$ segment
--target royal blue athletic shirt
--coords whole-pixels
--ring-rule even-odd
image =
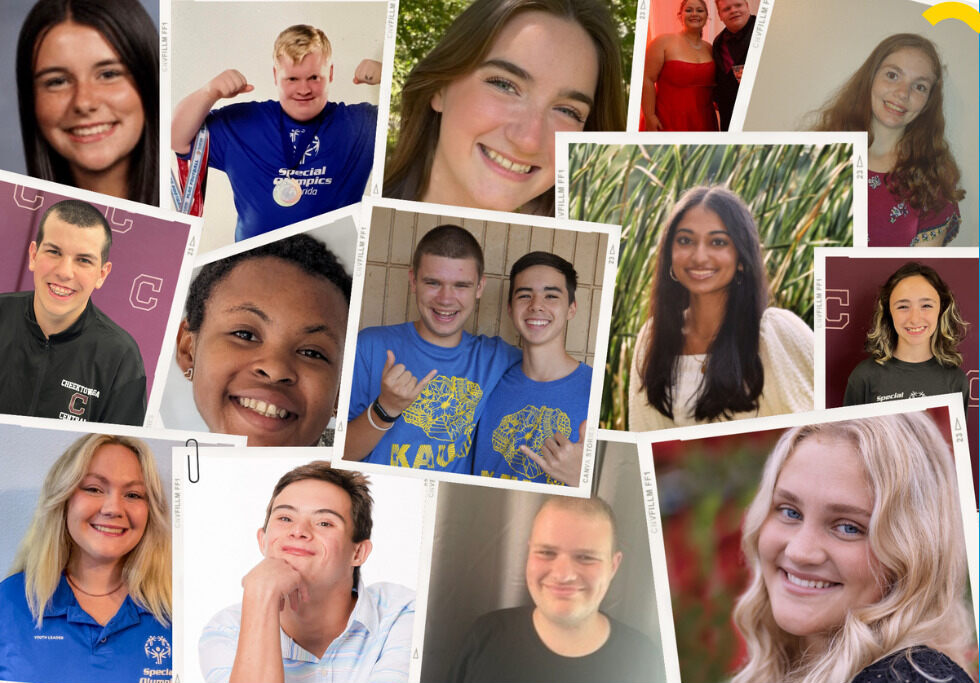
[[[108,624],[102,626],[80,607],[64,575],[44,612],[43,625],[39,630],[27,604],[23,573],[16,573],[0,583],[0,679],[36,683],[167,683],[173,674],[171,655],[172,632],[170,627],[161,625],[150,612],[139,606],[128,596]]]

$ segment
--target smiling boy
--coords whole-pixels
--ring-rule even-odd
[[[49,207],[40,219],[36,240],[29,245],[29,269],[33,273],[34,291],[0,295],[0,383],[4,388],[0,402],[1,413],[142,426],[146,405],[146,379],[139,347],[130,335],[91,302],[92,292],[102,287],[112,268],[108,258],[113,236],[107,220],[94,206],[79,200],[64,200]]]
[[[316,461],[287,472],[276,484],[257,538],[263,558],[243,579],[243,601],[216,614],[204,629],[199,642],[199,659],[207,683],[297,683],[310,680],[329,680],[339,683],[407,680],[414,615],[414,592],[396,584],[382,583],[366,586],[360,577],[360,568],[371,554],[372,504],[367,477],[358,473],[331,469],[326,461]]]
[[[601,680],[610,683],[647,682],[653,680],[655,647],[646,636],[606,615],[599,609],[624,555],[618,550],[614,515],[608,504],[599,498],[581,499],[555,496],[548,499],[536,513],[529,540],[525,579],[533,605],[495,611],[479,617],[467,635],[450,676],[451,683],[594,683]]]
[[[469,454],[476,425],[486,405],[485,399],[509,367],[519,359],[519,351],[498,337],[472,336],[463,329],[474,312],[484,287],[483,256],[479,243],[463,227],[444,225],[429,230],[416,247],[409,276],[420,319],[399,325],[364,329],[358,336],[344,458],[389,465],[465,473],[471,473]]]
[[[241,72],[231,69],[221,72],[202,87],[183,98],[174,110],[171,135],[173,150],[182,157],[188,156],[201,125],[206,123],[209,135],[208,165],[228,174],[238,215],[235,239],[238,241],[360,201],[372,166],[378,107],[367,103],[349,105],[328,101],[328,87],[334,76],[331,44],[323,31],[309,25],[295,25],[284,30],[276,39],[273,52],[273,78],[278,90],[278,100],[237,103],[211,111],[216,101],[252,91],[254,87]],[[380,82],[381,63],[373,60],[363,60],[355,70],[354,82],[376,85]]]
[[[582,444],[591,388],[592,368],[570,357],[565,348],[565,334],[568,322],[576,313],[575,295],[577,275],[571,263],[552,253],[530,252],[517,260],[511,268],[508,311],[522,341],[523,361],[509,369],[491,395],[477,432],[472,472],[485,476],[559,484],[576,485],[581,474]],[[570,440],[573,434],[579,435],[576,442]]]

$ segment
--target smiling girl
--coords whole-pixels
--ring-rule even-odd
[[[943,68],[934,44],[918,34],[895,34],[878,44],[864,63],[823,109],[815,130],[830,131],[867,131],[868,137],[868,246],[945,246],[956,236],[961,220],[957,204],[966,194],[959,186],[960,174],[945,137],[945,119],[943,113]]]
[[[387,161],[384,185],[384,196],[480,208],[550,215],[554,213],[555,132],[625,129],[625,100],[619,44],[607,6],[596,0],[476,0],[455,20],[437,46],[415,66],[407,78],[402,91],[400,130],[397,145]]]
[[[194,402],[211,432],[247,435],[249,446],[315,446],[333,414],[339,385],[352,279],[325,245],[308,235],[296,235],[205,265],[192,282],[177,340],[177,363],[186,378],[192,382]]]
[[[766,306],[769,294],[757,227],[745,203],[727,188],[702,186],[689,189],[677,202],[659,245],[650,317],[638,333],[630,379],[629,430],[644,431],[711,421],[780,414],[813,409],[813,334],[808,326],[790,311]]]
[[[158,76],[157,33],[149,16],[137,0],[39,0],[25,19],[18,39],[16,67],[21,130],[28,173],[32,176],[154,205],[158,203]]]
[[[87,435],[74,442],[47,473],[36,510],[11,569],[12,574],[0,586],[0,679],[50,683],[67,681],[110,683],[140,679],[153,651],[164,669],[170,667],[171,570],[169,510],[153,457],[146,444],[136,439],[110,435]]]
[[[783,435],[766,463],[760,487],[743,521],[742,548],[751,572],[751,583],[735,607],[734,620],[746,642],[748,659],[732,683],[779,681],[790,683],[924,683],[939,680],[956,683],[969,683],[972,679],[962,668],[970,642],[976,643],[966,603],[966,560],[952,455],[931,417],[921,412],[794,428]]]
[[[909,262],[893,273],[879,291],[871,327],[865,347],[871,357],[864,360],[853,370],[848,380],[844,400],[845,406],[879,402],[883,400],[956,393],[962,393],[965,406],[969,398],[969,379],[961,368],[962,357],[957,348],[966,335],[967,324],[960,315],[952,291],[935,270],[921,263]]]

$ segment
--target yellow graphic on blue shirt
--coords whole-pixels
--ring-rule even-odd
[[[519,449],[523,444],[536,453],[540,453],[545,440],[560,432],[569,438],[571,434],[571,423],[569,417],[562,410],[545,406],[539,407],[527,404],[522,410],[504,416],[492,434],[491,443],[494,450],[501,455],[515,473],[522,479],[533,480],[545,474],[538,465],[524,455]],[[547,483],[556,484],[562,483],[547,476]]]
[[[475,424],[476,409],[483,396],[483,391],[480,385],[466,378],[438,375],[426,386],[421,395],[401,414],[406,423],[421,428],[431,440],[444,443],[430,444],[415,444],[416,448],[413,459],[409,461],[409,449],[413,444],[392,444],[390,465],[435,469],[446,469],[455,459],[464,457],[469,453]]]

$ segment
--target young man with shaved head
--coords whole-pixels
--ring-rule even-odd
[[[599,608],[624,556],[617,545],[615,521],[611,508],[600,498],[585,499],[555,496],[548,499],[537,512],[528,542],[526,584],[534,605],[493,611],[477,619],[466,637],[449,680],[456,683],[650,683],[654,674],[656,648],[646,636],[604,614]]]
[[[140,349],[132,337],[91,302],[91,295],[104,284],[113,266],[108,259],[113,236],[107,220],[98,209],[83,201],[71,199],[55,203],[42,214],[35,241],[30,244],[28,266],[33,275],[34,291],[0,295],[0,413],[142,426],[146,407],[146,380]]]

